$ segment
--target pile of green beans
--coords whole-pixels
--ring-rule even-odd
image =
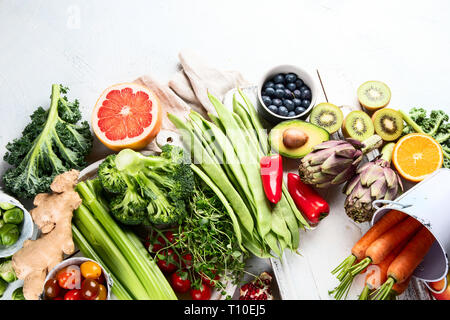
[[[300,229],[310,227],[297,208],[284,185],[282,199],[275,205],[270,203],[265,196],[260,174],[260,157],[270,154],[270,149],[267,134],[260,121],[254,107],[242,91],[238,89],[245,106],[238,101],[236,95],[233,98],[233,111],[226,108],[217,98],[209,94],[209,98],[218,115],[209,115],[210,122],[194,111],[189,114],[190,121],[183,120],[171,114],[167,116],[178,129],[186,146],[190,150],[193,160],[192,168],[213,190],[217,189],[221,191],[221,199],[227,206],[227,211],[234,225],[234,229],[241,246],[255,255],[264,258],[275,256],[281,257],[284,249],[288,248],[294,251],[298,250]]]

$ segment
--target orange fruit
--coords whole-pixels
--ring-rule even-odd
[[[438,142],[428,135],[420,133],[412,133],[401,138],[396,144],[393,151],[392,162],[400,175],[407,180],[414,182],[422,181],[427,175],[442,167],[443,161],[443,153],[442,148]]]
[[[119,151],[126,148],[130,148],[135,150],[142,149],[152,141],[160,131],[162,122],[162,110],[158,99],[155,94],[145,87],[141,85],[133,83],[120,83],[112,86],[106,89],[101,95],[96,102],[92,116],[92,124],[93,130],[98,139],[106,146],[115,151]]]

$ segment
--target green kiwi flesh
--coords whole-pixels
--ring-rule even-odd
[[[358,88],[357,93],[358,99],[361,105],[367,109],[373,111],[385,107],[389,102],[391,98],[391,92],[388,86],[384,83],[380,81],[367,81]]]
[[[343,124],[342,129],[344,136],[362,141],[374,135],[374,127],[373,123],[371,119],[365,112],[361,111],[351,111],[346,117]]]
[[[340,108],[330,103],[321,103],[316,105],[311,112],[310,117],[310,122],[314,124],[327,130],[331,135],[340,129],[342,125],[344,117],[342,112]]]
[[[376,133],[385,141],[395,141],[401,136],[404,126],[402,115],[398,111],[391,109],[387,108],[383,108],[375,112],[372,117],[373,122]]]

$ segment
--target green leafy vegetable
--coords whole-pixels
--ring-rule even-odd
[[[443,166],[446,168],[450,168],[450,130],[449,115],[442,110],[432,110],[429,116],[427,116],[427,111],[422,108],[413,108],[409,111],[409,115],[402,111],[400,111],[406,123],[408,124],[404,129],[403,133],[407,134],[415,132],[430,134],[442,147],[444,155],[444,162]]]
[[[4,184],[11,193],[19,197],[31,198],[40,193],[50,191],[49,187],[55,176],[71,169],[82,169],[85,165],[85,157],[91,149],[93,140],[89,125],[86,121],[76,124],[81,118],[78,101],[69,102],[65,95],[69,89],[60,85],[53,84],[50,107],[47,111],[40,107],[31,115],[31,121],[22,132],[22,137],[7,144],[6,148],[8,152],[4,155],[4,160],[14,167],[8,169],[3,177]]]
[[[129,225],[137,225],[147,221],[156,224],[167,224],[179,221],[186,215],[186,202],[191,196],[194,184],[192,171],[189,166],[190,162],[181,148],[167,145],[162,148],[161,156],[145,156],[130,149],[123,150],[118,154],[107,157],[99,167],[99,177],[104,189],[112,194],[110,205],[111,213],[119,222]]]
[[[10,246],[16,243],[20,235],[20,232],[18,226],[14,224],[10,224],[6,223],[0,228],[0,244],[4,246]]]
[[[16,280],[17,280],[17,278],[12,265],[12,261],[10,260],[6,260],[0,264],[0,278],[1,278],[8,283],[10,283]]]

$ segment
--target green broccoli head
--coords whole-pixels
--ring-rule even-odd
[[[46,110],[40,107],[31,115],[31,121],[22,132],[22,137],[7,144],[6,148],[8,152],[4,155],[4,160],[13,166],[3,175],[3,181],[7,190],[16,196],[26,198],[32,198],[38,193],[49,191],[51,182],[55,176],[71,169],[82,169],[85,165],[85,156],[91,151],[93,139],[87,122],[77,123],[81,116],[78,109],[78,102],[69,103],[66,97],[61,97],[61,92],[65,93],[68,89],[57,85],[53,85],[50,109]]]
[[[110,204],[111,213],[116,220],[126,225],[138,225],[143,222],[147,215],[146,209],[147,203],[136,191],[134,188],[129,186],[123,194],[115,196],[112,200]]]
[[[116,168],[115,161],[116,155],[109,155],[99,166],[98,172],[98,176],[104,189],[109,192],[114,193],[118,193],[118,194],[122,193],[126,190],[127,186],[120,171]]]

